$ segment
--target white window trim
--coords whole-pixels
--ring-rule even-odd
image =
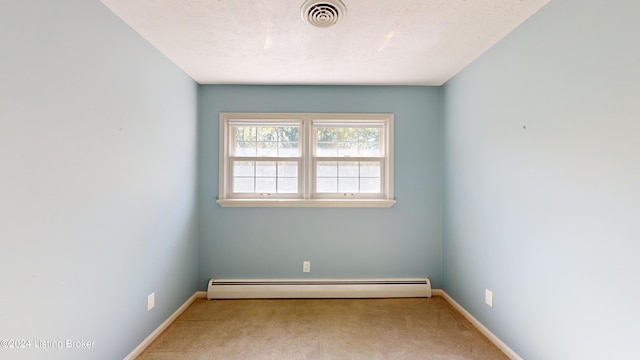
[[[221,112],[219,116],[219,129],[220,133],[219,150],[219,191],[217,203],[223,207],[346,207],[377,208],[392,207],[395,203],[394,196],[393,137],[393,114],[316,113],[233,113]],[[229,131],[230,123],[240,120],[256,123],[266,123],[276,120],[282,120],[302,123],[300,134],[300,141],[302,152],[301,162],[302,166],[299,186],[303,198],[288,198],[284,197],[263,199],[231,197],[231,176],[229,148],[231,139]],[[324,195],[312,197],[313,172],[312,165],[314,160],[311,135],[314,120],[320,123],[334,123],[342,120],[352,122],[384,122],[385,128],[383,138],[385,155],[383,163],[382,196],[373,198],[365,196],[346,199],[340,199]]]

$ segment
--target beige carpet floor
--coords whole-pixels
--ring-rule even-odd
[[[137,358],[141,360],[156,359],[339,359],[508,359],[505,355],[441,297],[427,298],[377,299],[220,300],[198,299],[164,332]]]

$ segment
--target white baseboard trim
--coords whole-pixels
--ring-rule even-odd
[[[133,360],[137,357],[140,356],[145,349],[167,328],[174,322],[177,317],[181,314],[194,302],[196,298],[206,298],[206,291],[197,291],[188,299],[168,318],[155,330],[145,339],[130,353],[123,360]]]
[[[468,320],[483,334],[495,345],[502,351],[512,360],[523,360],[518,354],[509,347],[487,328],[458,303],[449,295],[443,290],[439,289],[433,289],[432,292],[434,296],[441,296],[449,303]]]

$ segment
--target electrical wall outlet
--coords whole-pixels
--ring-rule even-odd
[[[488,306],[492,308],[493,306],[493,294],[490,290],[486,289],[485,290],[485,302]]]
[[[155,292],[152,292],[152,293],[148,295],[147,307],[147,311],[149,311],[154,308],[155,304]]]
[[[304,261],[303,264],[303,272],[310,272],[310,261]]]

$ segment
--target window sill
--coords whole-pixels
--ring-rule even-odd
[[[222,207],[313,207],[336,208],[389,208],[397,202],[394,200],[370,199],[346,200],[322,199],[303,200],[299,199],[280,199],[276,200],[272,199],[267,200],[245,199],[226,199],[215,201]]]

